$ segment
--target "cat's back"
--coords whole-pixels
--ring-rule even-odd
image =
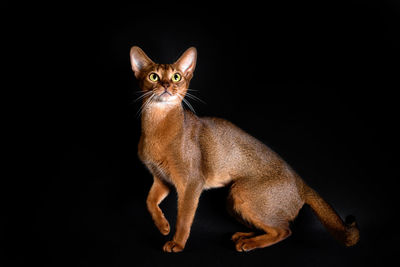
[[[223,119],[210,117],[199,118],[202,124],[199,139],[200,146],[202,155],[203,165],[208,176],[212,177],[216,176],[220,176],[222,181],[227,181],[244,175],[249,176],[257,176],[265,171],[268,163],[273,163],[281,160],[278,155],[261,142],[232,123]]]
[[[225,148],[227,151],[244,152],[251,150],[251,152],[256,154],[261,153],[260,156],[267,154],[272,151],[265,145],[261,142],[232,123],[224,119],[213,117],[204,117],[200,119],[203,125],[202,130],[202,137],[204,141],[213,143],[213,145],[217,145],[219,149]]]

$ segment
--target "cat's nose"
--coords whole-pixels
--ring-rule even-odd
[[[161,85],[166,89],[168,89],[170,87],[170,83],[168,82],[162,82]]]

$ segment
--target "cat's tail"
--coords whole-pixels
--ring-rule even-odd
[[[356,223],[354,216],[347,216],[345,222],[344,222],[337,213],[319,194],[309,187],[305,185],[305,203],[309,205],[313,210],[316,214],[319,219],[322,223],[335,238],[340,241],[346,246],[352,246],[356,244],[359,240],[359,230]]]

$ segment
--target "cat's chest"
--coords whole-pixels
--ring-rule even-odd
[[[172,157],[171,152],[170,145],[161,143],[157,140],[141,137],[138,148],[138,155],[141,160],[153,174],[159,176],[159,178],[163,178],[166,180],[170,180],[171,167],[175,159]]]

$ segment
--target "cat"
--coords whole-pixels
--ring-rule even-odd
[[[262,231],[262,234],[238,232],[232,236],[237,251],[241,252],[269,246],[285,239],[291,235],[289,224],[296,216],[304,204],[308,204],[331,234],[346,246],[355,245],[359,239],[359,232],[354,217],[348,216],[345,223],[329,204],[321,198],[317,192],[310,188],[288,164],[267,146],[226,120],[206,117],[201,118],[183,108],[182,104],[195,68],[197,59],[197,50],[193,46],[186,50],[174,64],[155,64],[138,46],[133,46],[130,51],[130,57],[132,69],[142,91],[143,104],[141,112],[142,129],[138,149],[139,158],[153,175],[153,182],[147,198],[147,207],[156,226],[163,235],[169,234],[170,226],[159,206],[170,191],[170,185],[175,186],[178,197],[178,209],[176,229],[173,239],[165,243],[163,250],[167,252],[179,252],[183,250],[188,238],[200,196],[203,190],[231,185],[228,200],[231,213],[244,223]]]

